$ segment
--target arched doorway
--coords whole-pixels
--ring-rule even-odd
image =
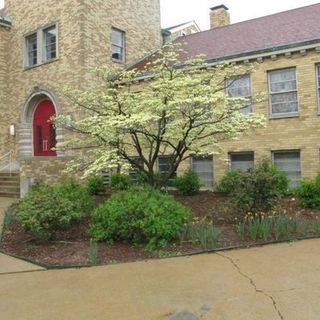
[[[51,100],[47,99],[39,102],[35,109],[33,117],[33,138],[34,156],[49,156],[53,157],[57,155],[56,151],[51,149],[56,148],[56,132],[55,127],[51,120],[52,118],[56,116],[56,113],[54,105]]]

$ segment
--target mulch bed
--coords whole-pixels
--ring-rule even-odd
[[[198,252],[201,250],[200,245],[186,244],[177,244],[163,250],[160,254],[147,251],[141,247],[137,247],[124,243],[118,243],[112,246],[100,243],[97,248],[93,248],[90,243],[89,231],[90,219],[74,224],[70,229],[58,232],[56,236],[56,241],[52,241],[43,243],[37,243],[31,240],[31,236],[29,232],[24,231],[20,224],[14,219],[8,228],[3,231],[2,240],[0,245],[0,249],[9,254],[21,257],[49,266],[79,266],[97,264],[109,264],[144,260]],[[215,211],[216,208],[227,199],[220,195],[209,192],[201,192],[200,194],[192,197],[184,197],[174,193],[175,198],[182,203],[190,208],[195,215],[201,218]],[[223,248],[237,246],[243,246],[257,244],[263,244],[263,241],[256,242],[252,241],[241,241],[238,236],[233,227],[224,217],[219,217],[218,224],[221,232],[220,241],[220,246]],[[299,205],[294,197],[287,197],[282,200],[277,209],[283,212],[296,215],[302,219],[313,220],[318,214],[318,212],[303,208]],[[97,198],[97,204],[101,203],[111,195]],[[96,258],[93,262],[93,254]]]

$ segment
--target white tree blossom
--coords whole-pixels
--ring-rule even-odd
[[[179,60],[180,49],[169,45],[158,52],[155,59],[147,64],[143,71],[120,68],[97,68],[94,72],[96,82],[89,90],[77,90],[69,87],[64,89],[65,94],[71,101],[78,115],[81,109],[87,111],[78,119],[66,115],[58,117],[57,121],[65,125],[68,130],[76,133],[68,138],[62,148],[82,150],[69,164],[69,170],[82,170],[85,177],[103,170],[124,169],[134,168],[144,174],[151,185],[163,186],[174,174],[181,162],[194,155],[203,156],[220,153],[222,142],[236,139],[246,131],[264,125],[264,116],[256,114],[245,115],[240,110],[249,103],[243,98],[234,98],[227,96],[226,80],[254,72],[254,66],[250,64],[218,64],[214,66],[207,65],[203,57],[198,57],[182,64]],[[157,170],[157,160],[160,155],[170,155],[170,169],[159,181],[155,178]]]

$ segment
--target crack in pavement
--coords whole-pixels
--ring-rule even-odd
[[[271,295],[267,293],[261,289],[258,288],[254,281],[254,280],[244,273],[243,273],[241,269],[237,264],[231,257],[224,255],[221,253],[216,252],[217,255],[226,259],[233,265],[240,275],[247,279],[256,292],[263,295],[271,300],[274,308],[276,312],[281,320],[284,320],[284,317],[278,307],[275,298]]]

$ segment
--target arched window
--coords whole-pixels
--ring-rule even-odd
[[[56,116],[55,108],[51,100],[46,99],[38,103],[35,109],[33,117],[33,136],[34,156],[56,156],[57,154],[55,150],[53,150],[56,146],[56,132],[54,124],[52,122],[52,118]]]

